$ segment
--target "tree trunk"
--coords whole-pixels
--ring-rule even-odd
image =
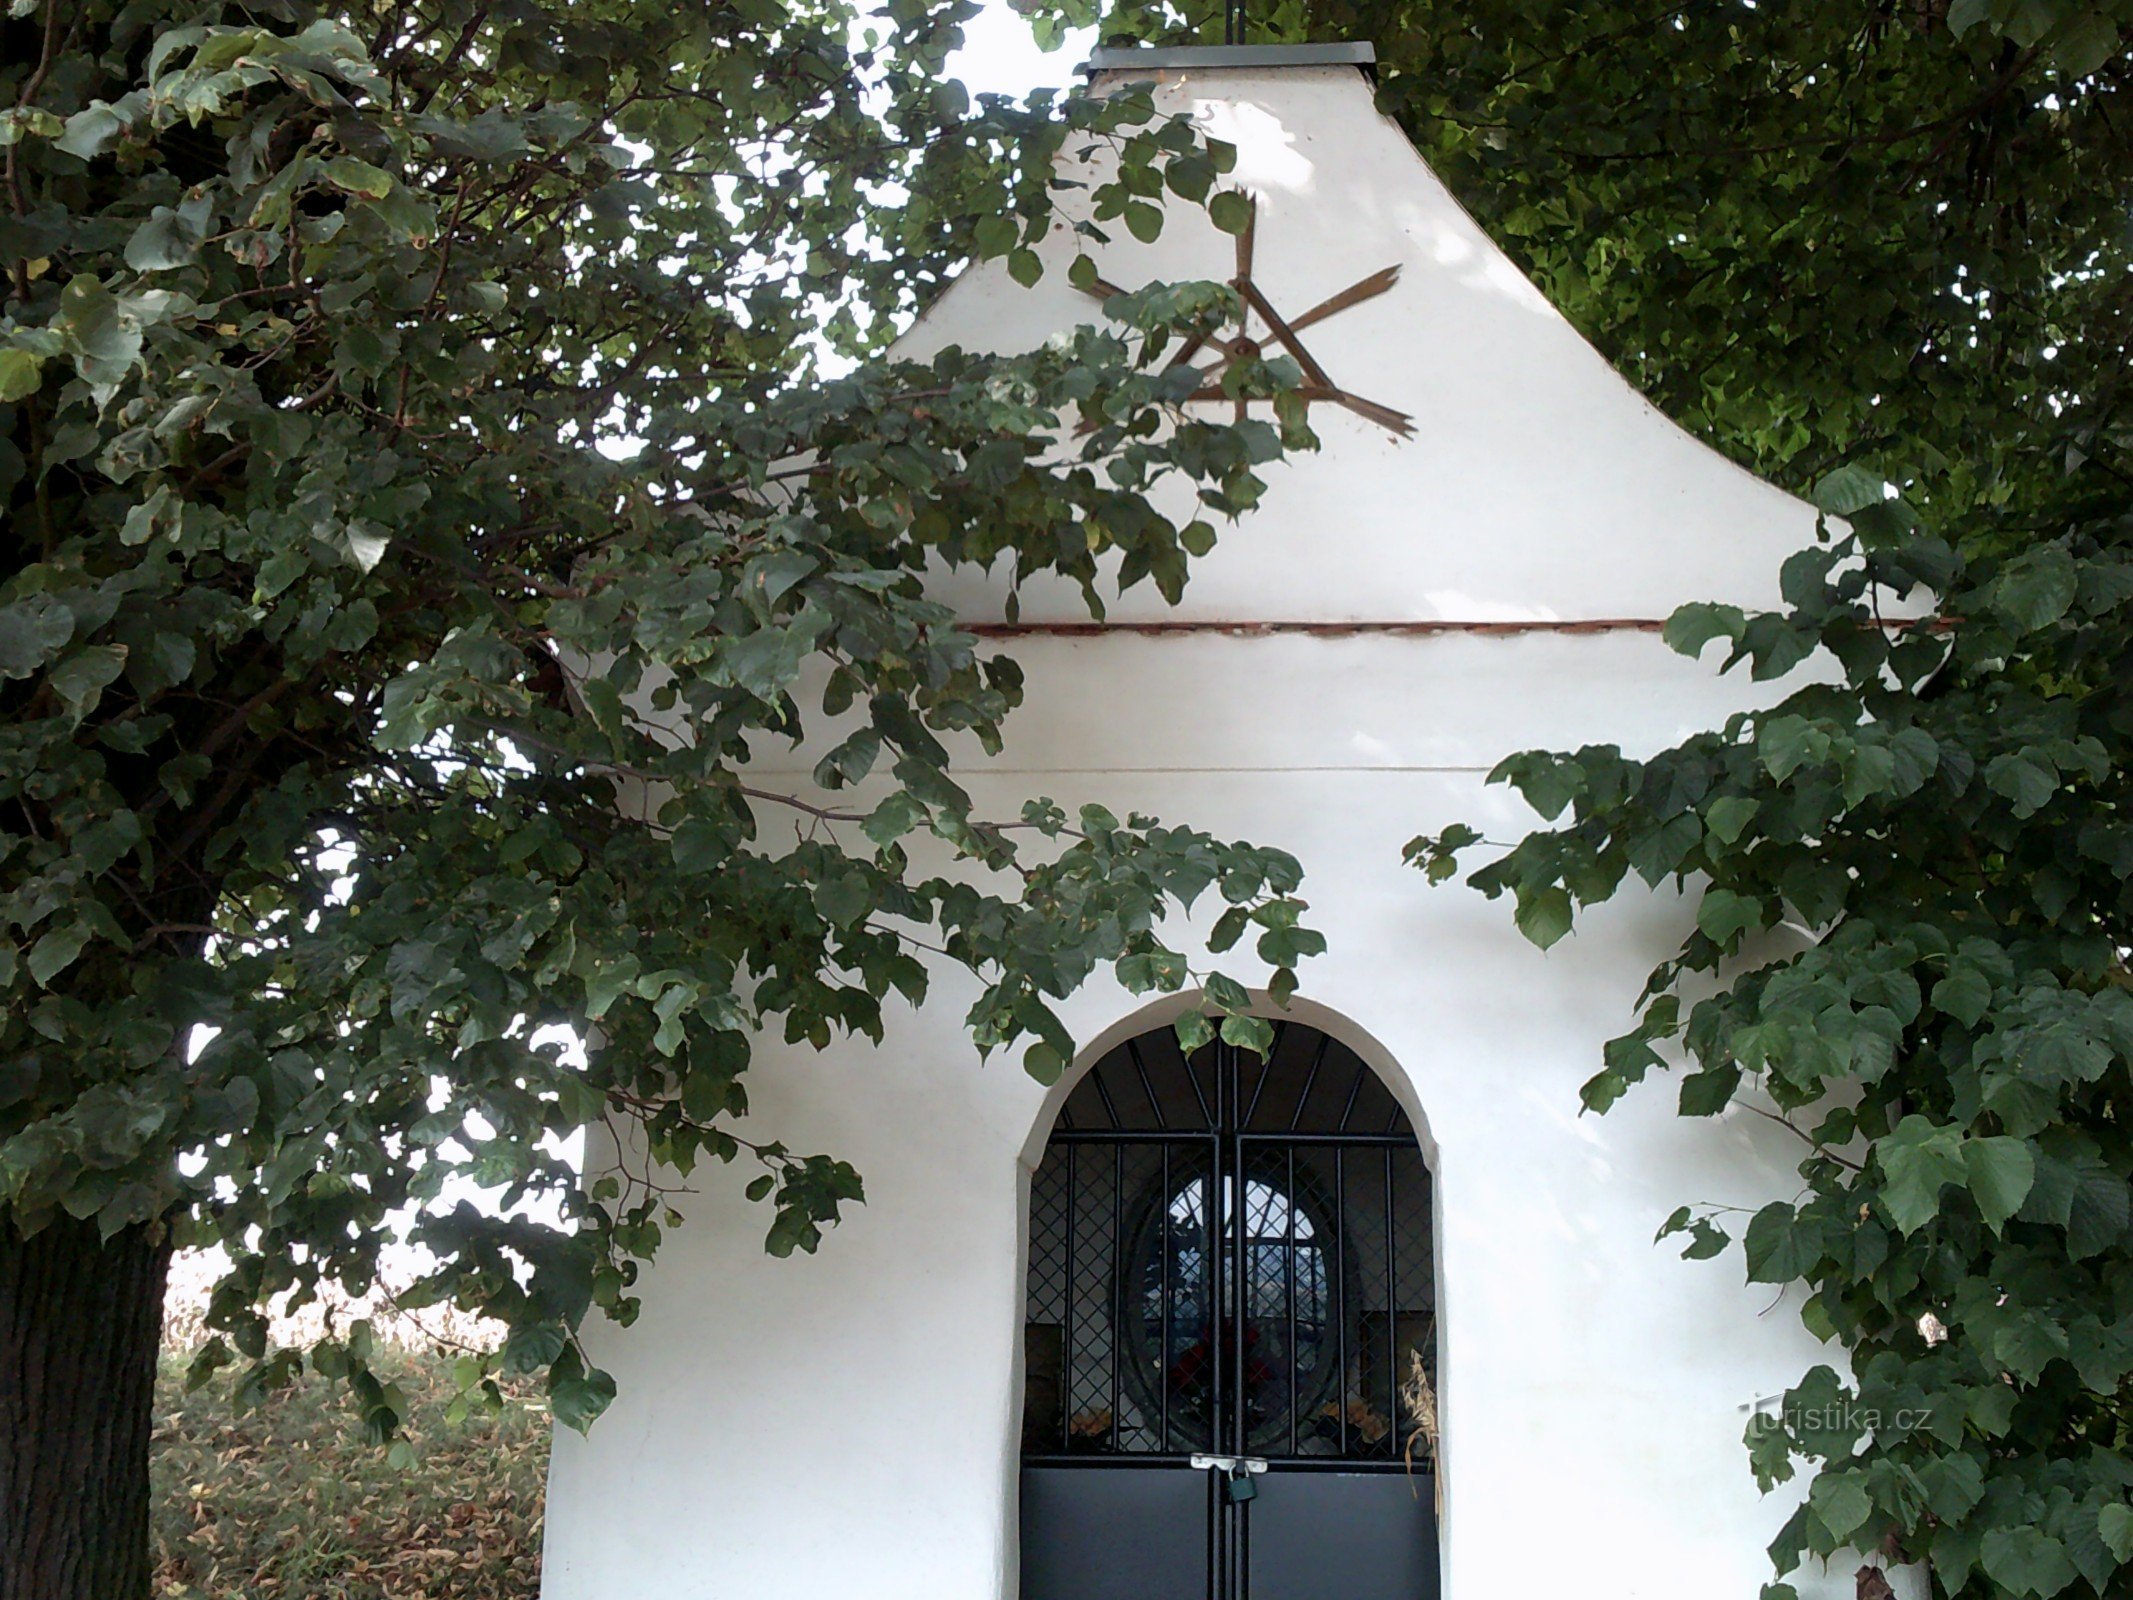
[[[156,1368],[169,1246],[164,1228],[132,1227],[104,1243],[94,1223],[60,1216],[27,1239],[0,1214],[0,1600],[146,1600],[150,1592],[149,1453]]]

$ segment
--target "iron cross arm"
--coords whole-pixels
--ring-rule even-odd
[[[1410,415],[1350,392],[1337,384],[1299,336],[1307,329],[1389,291],[1399,279],[1399,265],[1381,269],[1332,294],[1291,320],[1283,317],[1254,279],[1258,209],[1256,198],[1249,197],[1251,208],[1245,227],[1235,238],[1236,271],[1229,284],[1239,293],[1241,307],[1235,333],[1197,334],[1188,339],[1168,365],[1172,369],[1189,365],[1200,378],[1197,387],[1186,397],[1190,401],[1226,401],[1234,404],[1239,422],[1247,413],[1247,401],[1229,393],[1221,384],[1222,373],[1235,363],[1259,355],[1267,342],[1278,346],[1296,360],[1307,381],[1295,391],[1305,403],[1325,402],[1339,405],[1401,437],[1411,437],[1415,429]],[[1127,291],[1099,276],[1083,291],[1102,302]],[[1200,365],[1193,359],[1209,345],[1219,354],[1216,360]],[[1254,338],[1251,324],[1255,312],[1266,328],[1266,340]]]

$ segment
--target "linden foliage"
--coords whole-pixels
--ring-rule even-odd
[[[604,1122],[682,1176],[705,1157],[759,1159],[773,1254],[809,1248],[861,1186],[849,1166],[744,1132],[752,1039],[880,1038],[886,1009],[927,992],[921,944],[981,979],[970,1031],[1052,1078],[1072,1048],[1051,1003],[1105,967],[1138,991],[1205,982],[1226,1037],[1258,1039],[1243,989],[1163,939],[1161,917],[1214,889],[1286,991],[1311,950],[1289,856],[1095,808],[980,817],[951,769],[997,750],[1021,677],[924,594],[921,570],[974,563],[1095,582],[1101,564],[1174,595],[1213,529],[1150,508],[1156,484],[1184,480],[1210,518],[1251,506],[1278,430],[1188,417],[1162,346],[1228,314],[1227,290],[1187,284],[1111,301],[1116,321],[1023,355],[881,360],[882,340],[973,248],[1033,279],[1056,152],[1109,151],[1085,240],[1154,230],[1163,193],[1205,201],[1229,158],[1135,96],[972,106],[943,72],[963,0],[898,0],[868,16],[833,0],[647,6],[628,0],[411,0],[339,8],[286,0],[15,0],[0,35],[0,479],[11,542],[0,590],[0,1038],[0,1208],[21,1228],[62,1211],[231,1250],[200,1372],[242,1356],[244,1393],[293,1377],[305,1354],[269,1348],[258,1305],[331,1280],[360,1293],[402,1225],[439,1262],[399,1303],[454,1302],[507,1320],[506,1370],[547,1373],[556,1415],[582,1427],[613,1392],[574,1339],[593,1307],[627,1322],[638,1272],[676,1219],[643,1178],[581,1199],[561,1142]],[[399,1413],[358,1337],[308,1352],[315,1369],[347,1378],[380,1437]],[[750,753],[808,735],[824,750],[812,799],[749,780]],[[587,1022],[601,1042],[583,1066],[537,1034]],[[435,1202],[470,1181],[500,1193],[507,1212]],[[564,1225],[525,1219],[545,1196]]]
[[[1659,23],[1624,6],[1579,11],[1578,38],[1538,37],[1506,7],[1462,8],[1465,30],[1399,50],[1387,91],[1502,238],[1658,403],[1749,464],[1811,495],[1827,515],[1823,543],[1787,564],[1778,613],[1690,605],[1668,623],[1669,644],[1796,687],[1771,708],[1642,760],[1609,748],[1515,757],[1499,770],[1553,824],[1471,874],[1543,946],[1628,879],[1694,887],[1695,931],[1651,977],[1633,1030],[1612,1043],[1584,1101],[1601,1112],[1655,1067],[1681,1063],[1680,1111],[1703,1118],[1737,1107],[1780,1117],[1803,1141],[1800,1194],[1740,1220],[1691,1203],[1661,1228],[1704,1258],[1740,1238],[1750,1280],[1778,1286],[1833,1352],[1746,1441],[1764,1487],[1807,1473],[1806,1498],[1770,1548],[1779,1575],[1848,1547],[1925,1564],[1939,1595],[2122,1594],[2133,1580],[2133,1211],[2133,893],[2132,529],[2125,377],[2133,149],[2126,143],[2127,7],[2051,0],[1957,0],[1920,6],[1684,5]],[[1433,879],[1449,876],[1472,835],[1456,829],[1413,850]]]
[[[1747,1440],[1765,1486],[1809,1473],[1805,1502],[1771,1547],[1778,1574],[1847,1547],[1925,1563],[1940,1595],[2124,1594],[2133,1583],[2133,970],[2133,801],[2125,756],[2133,736],[2133,438],[2125,403],[2133,273],[2133,9],[2122,0],[1694,0],[1537,8],[1511,0],[1279,0],[1255,11],[1261,37],[1375,40],[1382,104],[1519,264],[1662,409],[1744,463],[1812,497],[1830,517],[1825,542],[1786,567],[1780,613],[1688,606],[1666,629],[1670,644],[1800,686],[1772,708],[1643,760],[1610,748],[1516,756],[1497,771],[1554,824],[1471,874],[1544,947],[1629,878],[1695,888],[1696,930],[1657,972],[1584,1098],[1601,1112],[1655,1067],[1682,1061],[1681,1112],[1705,1118],[1739,1105],[1783,1118],[1803,1140],[1802,1191],[1737,1225],[1707,1206],[1685,1205],[1661,1230],[1707,1258],[1741,1235],[1750,1280],[1779,1286],[1834,1351]],[[1219,36],[1221,6],[1115,6],[1117,32],[1159,39]],[[1455,827],[1409,851],[1435,882],[1454,877],[1474,832]],[[1884,617],[1922,608],[1935,621],[1888,629]]]

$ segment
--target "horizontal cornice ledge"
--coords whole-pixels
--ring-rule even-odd
[[[1040,637],[1094,638],[1107,635],[1160,636],[1211,635],[1229,637],[1286,636],[1346,637],[1375,635],[1507,637],[1532,634],[1591,635],[1631,632],[1657,634],[1665,628],[1665,618],[1602,617],[1534,620],[1302,620],[1002,621],[963,622],[961,627],[975,636],[989,638]],[[1943,629],[1951,619],[1928,617],[1882,619],[1879,625],[1892,633],[1916,628]]]
[[[1351,66],[1373,73],[1376,63],[1374,47],[1370,42],[1334,42],[1313,44],[1152,47],[1130,46],[1096,48],[1079,70],[1088,76],[1116,72],[1150,72],[1233,69],[1321,68],[1331,66]]]

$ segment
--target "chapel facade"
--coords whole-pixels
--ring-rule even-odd
[[[1300,358],[1322,447],[1272,468],[1262,509],[1222,532],[1175,607],[1137,586],[1096,626],[1070,586],[1025,585],[1010,622],[1003,583],[961,573],[940,592],[1018,657],[1029,683],[1004,753],[961,776],[977,799],[1012,814],[1031,794],[1151,814],[1294,852],[1327,954],[1309,961],[1266,1061],[1215,1045],[1186,1057],[1169,1026],[1194,996],[1147,1001],[1094,981],[1065,1008],[1084,1052],[1049,1091],[1004,1062],[982,1067],[961,1023],[968,987],[944,971],[927,1005],[822,1052],[762,1040],[751,1082],[755,1113],[793,1147],[836,1151],[864,1173],[869,1198],[811,1259],[767,1260],[738,1174],[699,1173],[630,1330],[587,1329],[621,1396],[589,1437],[557,1435],[547,1527],[547,1600],[762,1600],[794,1594],[881,1600],[1701,1600],[1753,1596],[1768,1574],[1763,1548],[1790,1508],[1759,1498],[1740,1443],[1752,1407],[1828,1355],[1729,1262],[1685,1264],[1653,1232],[1685,1201],[1757,1207],[1798,1184],[1782,1132],[1746,1115],[1684,1124],[1663,1087],[1584,1118],[1577,1092],[1691,913],[1674,894],[1623,895],[1544,955],[1520,939],[1503,908],[1400,867],[1402,842],[1460,820],[1511,840],[1536,821],[1488,772],[1511,751],[1602,743],[1662,749],[1768,693],[1670,653],[1657,630],[1687,600],[1773,605],[1781,559],[1816,539],[1816,514],[1685,435],[1628,386],[1497,249],[1373,103],[1367,47],[1099,52],[1088,93],[1135,81],[1234,146],[1253,226],[1235,239],[1177,201],[1158,240],[1097,247],[1104,283],[1232,279],[1250,308],[1239,336]],[[902,352],[1025,348],[1104,311],[1066,278],[1076,239],[1061,221],[1034,289],[974,264],[908,334]],[[765,752],[757,778],[805,789],[814,753]],[[1850,1595],[1849,1575],[1809,1575],[1802,1596]]]

